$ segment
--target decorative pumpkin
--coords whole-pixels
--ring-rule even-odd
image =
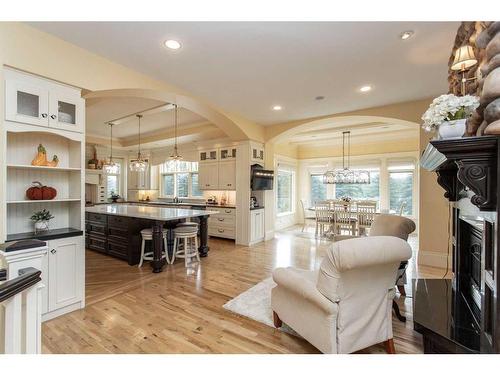
[[[41,166],[56,167],[58,164],[58,160],[59,162],[57,155],[54,155],[52,161],[48,161],[47,158],[47,153],[45,147],[41,144],[39,144],[36,157],[32,160],[31,164],[34,166]]]
[[[52,200],[57,196],[57,192],[55,188],[42,185],[39,181],[34,181],[32,186],[26,190],[26,195],[29,200]]]

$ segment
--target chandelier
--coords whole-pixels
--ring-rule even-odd
[[[138,150],[137,159],[135,159],[131,160],[129,165],[130,171],[139,172],[145,172],[148,166],[148,162],[147,161],[143,159],[141,152],[141,118],[144,116],[140,114],[135,115],[138,119],[138,126],[139,130],[138,141]]]
[[[113,161],[113,145],[112,141],[113,135],[113,123],[109,122],[108,124],[110,127],[110,149],[111,147],[110,155],[109,159],[105,162],[104,161],[102,170],[103,169],[104,173],[109,174],[117,174],[119,170],[119,165]]]
[[[172,160],[176,160],[178,161],[183,159],[181,155],[178,153],[177,138],[178,117],[178,108],[177,104],[174,104],[174,147],[173,152],[170,156],[171,161]]]
[[[323,184],[370,184],[370,172],[366,170],[350,170],[350,131],[343,131],[342,134],[342,155],[343,167],[342,169],[334,170],[327,171],[323,176]],[[347,159],[345,154],[346,143],[347,145]]]

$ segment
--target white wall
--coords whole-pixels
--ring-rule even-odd
[[[299,222],[300,215],[299,188],[300,179],[299,172],[299,164],[297,159],[281,155],[275,155],[274,165],[275,177],[275,181],[277,181],[277,175],[280,168],[294,172],[293,189],[293,202],[292,213],[288,214],[277,214],[276,205],[277,184],[275,183],[273,192],[274,200],[274,213],[275,211],[274,229],[277,230],[283,229],[294,225]]]

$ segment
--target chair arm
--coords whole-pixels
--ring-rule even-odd
[[[317,289],[316,285],[309,280],[303,277],[291,267],[286,268],[278,268],[273,271],[273,279],[279,287],[282,287],[314,304],[328,314],[333,314],[337,312],[338,308],[337,304],[332,302],[322,295]]]

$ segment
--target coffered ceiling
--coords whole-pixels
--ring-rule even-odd
[[[447,64],[459,22],[137,22],[38,22],[31,25],[129,67],[180,87],[228,112],[232,112],[264,125],[425,98],[447,91]],[[163,43],[168,39],[178,40],[182,47],[175,51],[165,48]],[[404,30],[414,30],[414,35],[405,41],[399,37]],[[358,89],[365,85],[373,86],[371,91],[363,93]],[[282,111],[272,111],[273,105],[281,105]],[[323,100],[314,100],[318,96],[324,96]]]

